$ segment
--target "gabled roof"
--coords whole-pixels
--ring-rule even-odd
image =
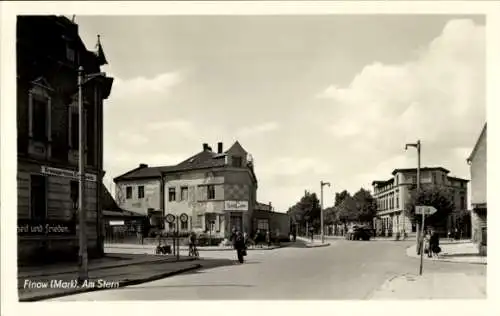
[[[123,210],[118,206],[116,202],[107,188],[104,184],[101,185],[102,189],[102,202],[101,200],[103,210],[111,211],[115,211],[122,212]]]
[[[146,165],[142,165],[115,178],[114,177],[114,182],[122,180],[147,179],[151,179],[156,178],[160,179],[164,173],[214,168],[224,167],[226,163],[225,161],[226,153],[234,148],[240,149],[246,153],[246,152],[237,140],[225,153],[219,153],[208,150],[202,151],[193,156],[192,156],[176,165],[170,166],[149,167]],[[255,182],[257,181],[253,168],[249,168]]]
[[[163,172],[170,172],[186,170],[199,169],[218,167],[221,167],[225,165],[225,155],[218,154],[214,152],[210,151],[203,151],[185,160],[177,165],[172,167],[172,169],[166,170]]]
[[[481,139],[486,136],[487,128],[487,123],[485,123],[481,132],[477,140],[471,153],[467,159],[467,163],[469,163],[473,160],[480,143]]]
[[[114,182],[122,180],[145,179],[157,178],[161,178],[163,172],[169,170],[175,166],[165,166],[149,167],[146,165],[142,166],[142,165],[125,173],[119,176],[114,178]]]

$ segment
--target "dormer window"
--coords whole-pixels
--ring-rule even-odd
[[[232,167],[236,167],[238,168],[242,167],[242,157],[238,156],[232,156]]]

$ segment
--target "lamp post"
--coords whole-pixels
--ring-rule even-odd
[[[105,73],[99,73],[84,75],[82,65],[78,69],[78,102],[79,124],[79,199],[78,203],[79,217],[79,246],[78,263],[79,267],[78,280],[79,285],[88,279],[88,259],[87,246],[86,223],[86,214],[84,206],[85,170],[85,143],[84,114],[83,103],[82,88],[84,84],[95,78],[107,76]]]
[[[410,143],[405,145],[405,150],[408,150],[409,147],[413,147],[416,148],[417,152],[418,159],[417,162],[417,198],[420,191],[420,163],[421,157],[420,159],[421,153],[421,143],[418,139],[416,143]],[[420,245],[420,251],[423,253],[420,243],[421,236],[418,236],[419,234],[419,226],[417,222],[417,246],[418,248]],[[422,233],[423,235],[423,230],[424,228],[422,224],[422,226]]]
[[[321,232],[321,240],[323,244],[324,242],[324,220],[323,201],[323,187],[326,186],[330,187],[330,183],[321,181],[320,183],[321,187],[321,210],[320,214]]]

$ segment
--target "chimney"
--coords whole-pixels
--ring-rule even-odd
[[[208,151],[209,149],[209,147],[207,143],[203,143],[203,151]]]
[[[146,164],[141,163],[139,166],[139,168],[148,168],[148,165]]]
[[[223,144],[222,142],[218,142],[218,149],[217,153],[221,154],[222,152],[223,154]]]

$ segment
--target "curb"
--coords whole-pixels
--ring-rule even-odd
[[[483,265],[487,265],[487,262],[474,262],[455,260],[450,258],[442,257],[436,260],[429,259],[428,257],[424,256],[424,261],[431,262],[436,262],[457,263],[462,264]],[[406,248],[406,255],[411,258],[416,259],[420,259],[420,255],[412,254],[411,255],[408,253],[410,248],[414,248],[416,247],[413,245]],[[416,251],[414,250],[416,249],[412,249],[412,252]]]
[[[198,248],[199,253],[200,252],[211,251],[233,251],[236,249],[229,247],[225,248]],[[265,247],[261,248],[247,248],[247,251],[258,250],[273,250],[283,248],[288,246],[290,245],[283,245],[279,246],[275,246],[270,248]],[[143,248],[129,247],[115,247],[114,248],[119,249],[141,249]],[[144,249],[145,251],[152,250],[154,251],[154,249]],[[188,248],[181,248],[181,250],[188,250]],[[146,254],[151,255],[146,252],[144,253]],[[114,247],[107,247],[108,248],[112,248]]]
[[[150,277],[140,279],[126,280],[120,283],[118,288],[145,283],[161,279],[183,273],[199,269],[203,266],[200,264],[195,264],[195,265],[182,269],[163,273],[161,274],[154,275]],[[103,290],[109,290],[109,288],[85,288],[81,289],[76,289],[72,291],[65,292],[59,293],[53,293],[44,295],[40,295],[27,298],[19,298],[19,302],[31,302],[44,300],[77,294],[78,294]]]
[[[326,243],[324,244],[310,245],[306,245],[306,248],[312,248],[327,247],[331,245],[330,243]]]
[[[152,261],[141,261],[134,263],[122,263],[115,265],[105,266],[103,267],[89,268],[88,271],[102,270],[109,269],[117,268],[127,266],[139,265],[148,264],[153,264],[166,263],[169,261],[173,262],[172,263],[176,262],[189,261],[194,261],[197,259],[192,257],[188,257],[184,259],[179,261],[173,261],[166,259],[168,258],[162,259],[160,259]],[[25,276],[21,276],[21,278],[40,277],[44,277],[61,274],[77,273],[79,271],[75,270],[70,270],[72,271],[64,271],[55,273],[43,274],[33,274]],[[163,255],[149,255],[151,256],[155,256],[160,257]]]

